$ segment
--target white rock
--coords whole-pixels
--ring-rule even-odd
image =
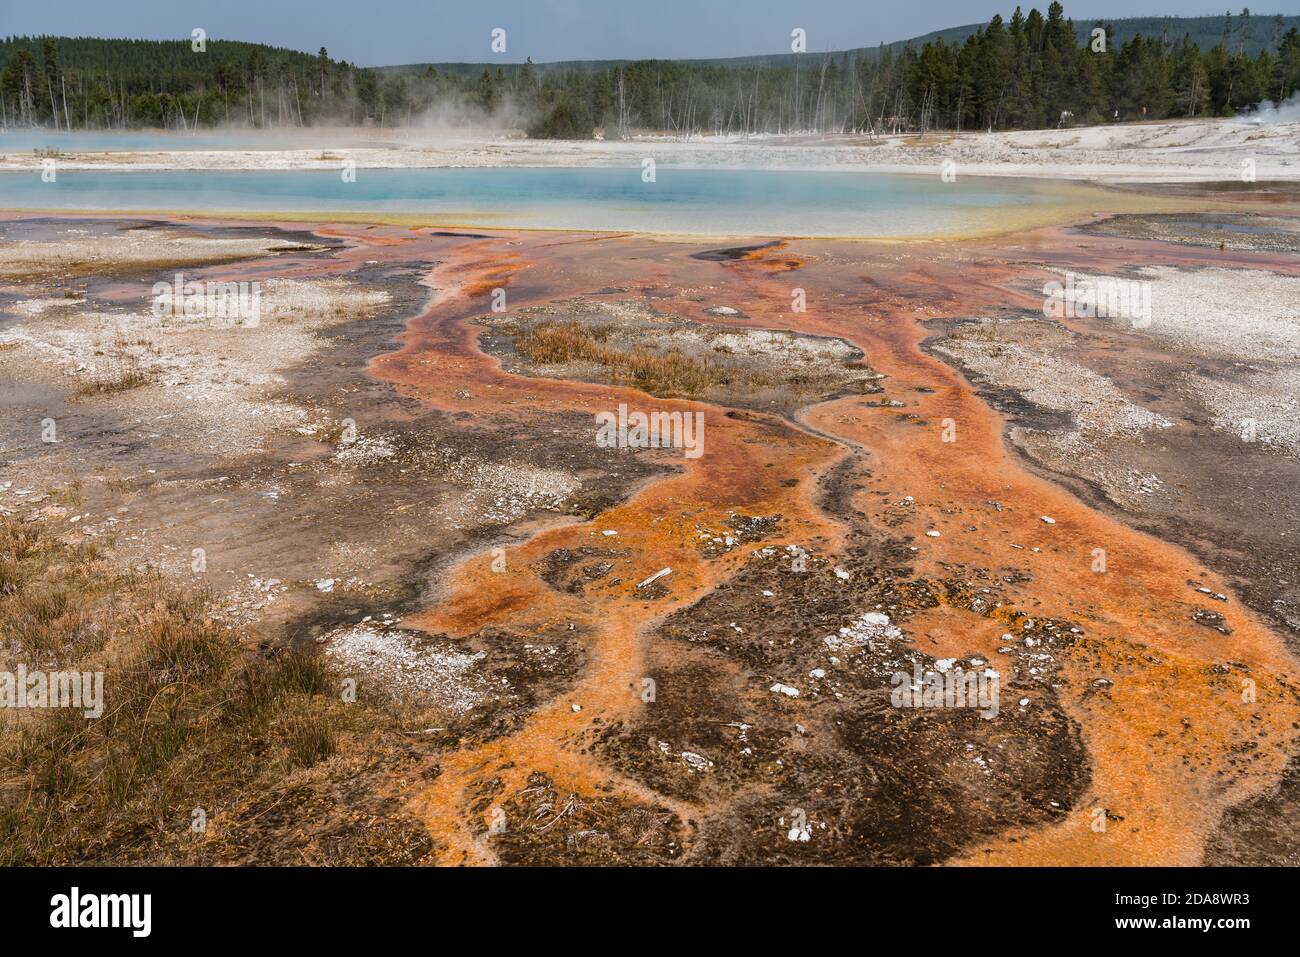
[[[706,758],[698,754],[691,752],[683,751],[680,756],[684,762],[694,770],[706,770],[712,766],[713,762]]]
[[[852,623],[839,629],[838,635],[828,635],[822,640],[830,650],[848,649],[871,645],[874,640],[895,639],[901,638],[902,631],[892,624],[887,614],[872,611],[865,613],[858,619]]]
[[[636,586],[638,589],[646,587],[663,577],[671,574],[673,570],[669,567],[665,567],[659,571],[640,582]]]

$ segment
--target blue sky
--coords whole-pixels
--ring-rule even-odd
[[[928,0],[908,3],[895,0],[196,0],[46,0],[0,0],[0,35],[48,33],[112,37],[187,38],[194,27],[204,27],[211,37],[248,40],[314,51],[324,44],[333,56],[366,65],[435,61],[594,59],[660,57],[712,57],[788,51],[791,28],[807,30],[809,52],[869,45],[907,38],[945,27],[985,21],[995,12],[1007,16],[1016,4],[982,0]],[[1220,15],[1226,8],[1225,0],[1063,0],[1067,15],[1077,20],[1138,15]],[[1255,14],[1300,13],[1300,0],[1276,0]],[[507,53],[494,55],[488,47],[492,28],[507,30]]]

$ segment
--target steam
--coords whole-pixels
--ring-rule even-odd
[[[1281,104],[1273,104],[1266,101],[1256,105],[1255,111],[1250,118],[1252,123],[1261,124],[1267,124],[1289,122],[1300,122],[1300,92],[1298,92]]]
[[[399,123],[388,125],[396,127],[404,139],[418,141],[425,138],[438,138],[437,134],[490,131],[499,133],[521,131],[532,122],[536,111],[518,102],[512,95],[506,94],[495,108],[489,111],[476,104],[469,103],[459,98],[444,98],[423,111],[412,112],[408,117],[401,117]]]
[[[397,110],[385,110],[366,116],[350,111],[316,115],[306,127],[271,127],[269,131],[294,132],[316,128],[330,128],[375,131],[388,134],[418,137],[420,133],[432,134],[462,131],[471,133],[488,131],[501,132],[523,129],[532,119],[532,111],[518,102],[509,93],[505,93],[495,107],[489,110],[465,97],[446,93],[428,106]],[[249,129],[248,123],[235,121],[226,127],[232,129]]]
[[[332,108],[314,110],[305,117],[300,112],[264,109],[263,97],[229,101],[201,126],[184,130],[193,135],[213,135],[237,140],[254,133],[260,143],[292,148],[302,145],[303,134],[315,130],[343,136],[350,134],[373,140],[374,134],[405,142],[442,139],[449,136],[520,132],[536,119],[538,108],[530,91],[499,81],[485,99],[481,86],[419,75],[380,77],[364,105],[356,84],[352,79],[337,94]]]

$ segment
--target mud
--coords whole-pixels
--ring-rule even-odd
[[[659,651],[664,663],[650,671],[657,691],[644,720],[630,727],[617,725],[602,733],[602,746],[618,768],[656,790],[711,809],[689,860],[712,863],[932,864],[1003,828],[1061,819],[1083,793],[1089,764],[1077,728],[1056,702],[1052,653],[1075,636],[1057,622],[1038,623],[1038,630],[1022,631],[994,662],[975,654],[939,667],[975,672],[991,668],[1005,674],[999,698],[1009,710],[988,718],[975,709],[904,709],[892,705],[893,677],[935,670],[937,657],[918,647],[906,624],[915,611],[939,606],[983,610],[994,625],[1006,610],[953,584],[903,579],[853,562],[835,567],[851,576],[843,580],[822,558],[812,558],[803,572],[793,571],[790,553],[764,548],[740,572],[697,604],[669,615],[656,637],[694,647]],[[903,629],[861,627],[864,610],[885,608]],[[1032,652],[1022,641],[1025,635],[1046,637]],[[797,821],[812,837],[791,836]],[[762,625],[755,625],[754,607],[762,608]],[[798,696],[773,691],[774,687],[794,688]]]
[[[1300,228],[1294,218],[1261,214],[1203,213],[1199,214],[1130,214],[1115,216],[1081,227],[1084,231],[1099,235],[1166,242],[1215,248],[1221,250],[1300,253]]]
[[[608,795],[582,795],[557,791],[548,775],[536,771],[527,781],[527,786],[499,805],[500,832],[488,831],[493,849],[502,863],[517,865],[546,865],[561,859],[575,866],[613,865],[648,866],[667,864],[677,859],[681,850],[679,841],[683,825],[668,808],[640,804]]]

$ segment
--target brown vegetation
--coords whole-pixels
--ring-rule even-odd
[[[4,669],[103,671],[103,716],[88,719],[79,708],[5,710],[0,728],[0,864],[237,862],[247,857],[237,828],[223,834],[224,815],[240,819],[242,809],[288,787],[295,794],[338,787],[329,773],[306,787],[298,777],[336,753],[340,736],[349,736],[352,749],[381,744],[392,723],[364,705],[346,704],[330,693],[334,683],[314,647],[251,654],[241,648],[232,629],[210,617],[207,596],[151,575],[118,570],[89,545],[70,545],[55,539],[41,523],[0,519],[0,646]],[[359,863],[408,863],[429,848],[425,836],[383,843],[381,859],[348,843],[363,838],[363,829],[347,828],[331,856]],[[314,830],[308,813],[286,822],[284,834],[273,825],[259,831],[260,853]],[[331,802],[317,802],[336,818],[340,809]],[[356,768],[340,768],[335,777],[354,777]],[[207,826],[192,830],[198,808]]]
[[[75,396],[84,397],[122,393],[148,384],[152,380],[142,362],[141,353],[132,347],[142,348],[157,355],[159,351],[156,345],[147,340],[128,341],[125,337],[119,335],[113,342],[112,351],[108,354],[109,372],[107,376],[99,376],[82,382],[75,391]]]
[[[733,380],[740,374],[752,380],[754,376],[706,359],[702,361],[674,349],[660,353],[641,347],[626,352],[607,345],[612,327],[588,325],[572,321],[544,321],[512,331],[515,349],[530,361],[541,364],[558,364],[572,362],[587,362],[602,366],[614,381],[633,385],[653,395],[667,397],[681,396],[697,397],[716,385]]]

